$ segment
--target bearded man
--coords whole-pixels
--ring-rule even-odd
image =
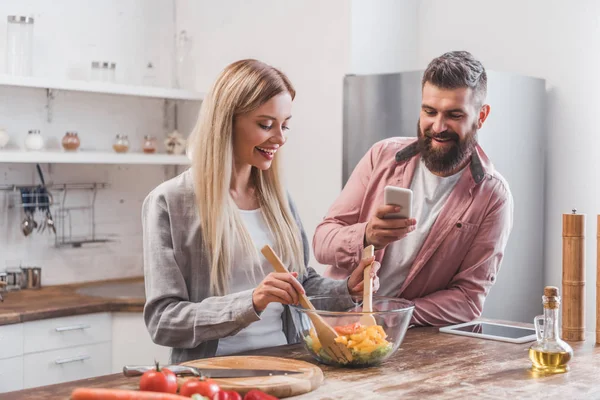
[[[411,324],[437,326],[471,321],[481,315],[485,299],[496,279],[512,227],[513,215],[513,199],[508,185],[478,144],[477,133],[490,113],[490,106],[486,104],[487,78],[483,65],[465,50],[446,53],[431,61],[422,77],[422,98],[417,138],[389,138],[375,144],[357,165],[342,192],[316,230],[313,240],[315,257],[321,263],[329,265],[324,275],[336,278],[348,277],[359,261],[364,247],[374,245],[377,259],[381,264],[379,271],[380,287],[377,295],[410,299],[416,304]],[[413,191],[412,218],[385,218],[386,214],[398,212],[398,207],[384,204],[384,189],[387,185],[409,188]]]

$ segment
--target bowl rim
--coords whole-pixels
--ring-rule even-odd
[[[394,314],[400,312],[405,312],[414,310],[415,306],[414,302],[409,300],[400,298],[383,296],[373,296],[373,300],[386,300],[406,303],[407,306],[400,308],[383,311],[362,312],[356,311],[352,312],[348,311],[331,311],[314,309],[316,310],[307,309],[299,305],[288,305],[299,312],[314,314],[317,314],[321,316],[352,316],[375,315],[381,315]],[[310,301],[328,298],[338,298],[341,296],[325,295],[316,295],[314,296],[307,296]],[[362,298],[360,296],[361,302],[354,304],[358,305],[362,304]],[[353,296],[349,296],[351,300],[354,301]]]

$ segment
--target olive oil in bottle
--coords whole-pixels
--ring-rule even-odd
[[[534,320],[537,338],[537,342],[532,345],[529,350],[529,357],[532,363],[532,370],[537,373],[552,374],[568,372],[569,368],[568,363],[574,355],[571,347],[567,343],[560,339],[558,319],[558,313],[560,302],[560,298],[558,295],[558,287],[547,286],[544,290],[543,302],[544,310],[544,315],[537,316]]]

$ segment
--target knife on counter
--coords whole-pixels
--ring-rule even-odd
[[[250,377],[275,376],[300,374],[303,372],[297,371],[278,370],[256,369],[227,369],[205,368],[198,368],[189,366],[175,365],[163,366],[177,375],[187,375],[204,376],[212,378],[243,378]],[[123,372],[124,376],[129,377],[140,376],[146,371],[155,369],[155,366],[123,366]]]

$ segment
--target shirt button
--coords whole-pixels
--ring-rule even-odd
[[[458,222],[456,225],[457,228],[462,228],[462,223]]]

